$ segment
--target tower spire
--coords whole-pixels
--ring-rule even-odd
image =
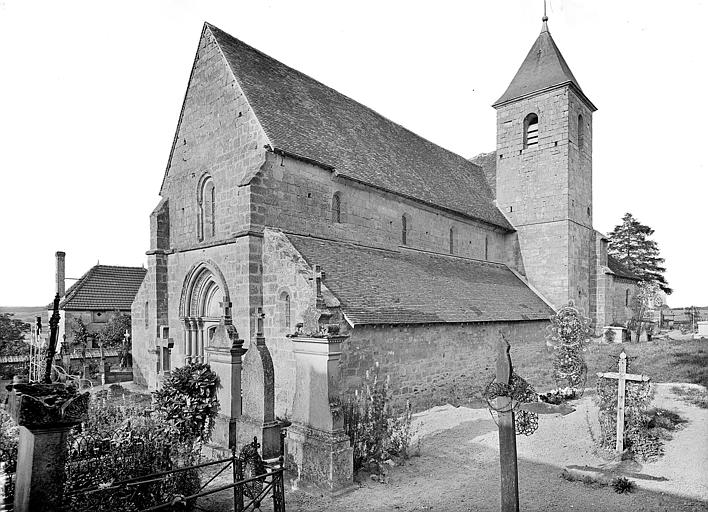
[[[542,23],[543,21],[542,28],[542,32],[548,32],[548,28],[547,24],[548,18],[546,8],[546,0],[544,0],[543,7],[543,12]]]

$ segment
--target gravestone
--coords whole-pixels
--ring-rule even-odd
[[[291,425],[288,429],[287,462],[298,467],[298,479],[296,485],[312,486],[331,492],[337,492],[349,488],[353,483],[353,450],[350,445],[350,441],[344,430],[344,419],[339,392],[341,344],[348,336],[334,335],[322,336],[296,336],[292,338],[296,364],[296,382]]]
[[[274,458],[280,455],[280,425],[275,419],[274,409],[275,399],[274,368],[271,355],[265,343],[265,338],[263,332],[263,313],[259,307],[256,314],[256,334],[255,341],[245,353],[241,378],[242,390],[242,409],[238,427],[239,446],[247,445],[255,437],[261,441],[262,455],[264,459]]]

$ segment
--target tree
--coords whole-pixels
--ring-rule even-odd
[[[628,212],[622,217],[622,223],[616,226],[609,235],[608,253],[634,273],[643,281],[657,284],[666,294],[671,294],[672,290],[663,275],[666,269],[662,266],[665,260],[659,256],[659,249],[656,241],[650,239],[654,232],[652,228],[642,224]]]
[[[2,313],[0,316],[0,355],[11,355],[26,354],[28,351],[28,346],[24,341],[24,334],[31,331],[31,325],[21,320],[12,318],[15,315],[11,313]]]
[[[659,285],[653,282],[643,281],[639,283],[639,288],[637,293],[633,298],[631,307],[633,312],[633,316],[629,323],[628,328],[632,331],[636,333],[636,341],[639,341],[642,329],[646,322],[645,315],[654,304],[658,293]]]
[[[131,330],[131,316],[123,314],[119,311],[116,311],[106,324],[97,334],[98,340],[102,343],[104,348],[120,348],[123,344],[126,331],[130,334]]]

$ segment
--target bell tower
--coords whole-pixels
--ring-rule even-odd
[[[595,238],[592,221],[592,113],[597,109],[583,92],[550,34],[544,8],[541,32],[504,94],[492,105],[497,111],[496,192],[497,204],[516,228],[526,277],[556,308],[572,299],[588,313],[594,304]]]

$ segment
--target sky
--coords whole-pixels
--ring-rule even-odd
[[[503,93],[541,30],[542,0],[448,1],[183,0],[113,1],[0,0],[0,234],[0,306],[29,306],[49,303],[54,294],[55,250],[66,251],[67,278],[78,278],[95,264],[143,266],[149,246],[149,215],[156,203],[203,22],[209,22],[262,51],[353,98],[424,137],[466,157],[495,150],[495,111],[490,105]],[[708,171],[702,149],[708,138],[708,104],[705,100],[708,0],[665,2],[641,0],[548,0],[549,29],[584,92],[599,109],[593,116],[594,226],[607,234],[627,211],[652,228],[666,265],[666,276],[675,293],[667,299],[670,306],[708,305],[708,278],[706,274]]]

